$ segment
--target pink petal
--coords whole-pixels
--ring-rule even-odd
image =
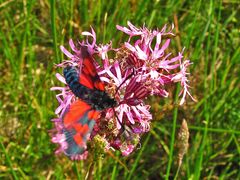
[[[67,57],[72,58],[74,57],[69,51],[64,48],[65,47],[61,45],[60,48],[61,50]]]

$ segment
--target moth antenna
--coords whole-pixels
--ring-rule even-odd
[[[127,80],[133,76],[135,72],[134,68],[131,69],[133,70],[131,74],[127,76],[124,80],[117,88],[115,92],[115,95],[113,96],[115,96],[120,88]]]

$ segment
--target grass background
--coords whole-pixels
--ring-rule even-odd
[[[225,0],[221,1],[210,0],[206,1],[201,0],[169,1],[124,0],[108,1],[97,0],[93,1],[84,0],[80,1],[68,0],[57,1],[13,0],[0,0],[0,120],[0,179],[82,179],[86,176],[88,169],[93,167],[90,160],[76,162],[72,162],[64,156],[54,156],[56,146],[51,143],[48,131],[54,126],[49,120],[55,116],[54,111],[57,106],[54,92],[50,92],[50,88],[58,83],[54,74],[61,71],[53,66],[65,58],[59,49],[60,44],[68,47],[68,41],[71,37],[76,40],[81,38],[80,33],[89,29],[91,24],[96,31],[97,41],[101,43],[106,43],[112,40],[115,47],[126,38],[121,32],[117,32],[115,25],[126,25],[128,19],[137,26],[145,25],[150,28],[161,27],[165,24],[175,23],[177,36],[171,43],[172,51],[176,54],[182,47],[186,47],[184,57],[190,59],[195,63],[191,67],[191,79],[192,93],[199,101],[195,103],[190,100],[182,107],[177,106],[177,99],[173,93],[169,99],[150,99],[154,116],[151,131],[142,138],[142,147],[130,156],[123,158],[116,153],[112,156],[107,155],[94,164],[93,173],[89,178],[100,179],[165,179],[236,179],[240,179],[240,95],[239,91],[240,71],[240,45],[239,30],[240,4],[236,1]],[[177,176],[177,160],[176,135],[183,118],[187,120],[190,132],[190,147]]]

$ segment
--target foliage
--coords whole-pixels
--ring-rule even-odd
[[[0,0],[0,7],[0,66],[1,70],[0,89],[0,178],[24,179],[41,178],[51,179],[74,178],[83,179],[88,172],[96,179],[114,179],[118,178],[129,179],[169,179],[174,178],[178,168],[176,135],[183,119],[187,120],[190,133],[189,149],[183,160],[182,164],[177,179],[202,179],[206,178],[239,179],[240,155],[240,111],[239,92],[240,70],[239,24],[238,20],[240,4],[232,1],[189,1],[154,1],[136,0],[96,1],[71,1],[40,1],[30,0],[16,1],[10,0],[6,1]],[[166,23],[174,23],[177,35],[172,42],[173,52],[177,52],[185,46],[189,54],[185,54],[185,58],[189,58],[194,64],[191,68],[192,80],[191,78],[192,93],[199,102],[195,103],[190,100],[182,107],[178,107],[175,94],[171,94],[173,100],[149,99],[150,103],[154,101],[152,109],[154,120],[150,132],[143,139],[138,151],[129,157],[123,158],[116,153],[110,153],[94,162],[90,159],[78,162],[72,162],[64,156],[54,156],[55,147],[50,141],[49,130],[53,127],[50,121],[54,116],[54,110],[57,105],[54,92],[48,90],[56,84],[55,77],[56,69],[54,65],[60,62],[64,58],[59,49],[60,45],[67,45],[68,39],[79,39],[81,32],[90,29],[90,24],[96,31],[99,42],[108,43],[114,35],[113,48],[123,37],[121,33],[117,33],[116,24],[126,26],[127,19],[139,27],[144,23],[150,28],[162,27]]]

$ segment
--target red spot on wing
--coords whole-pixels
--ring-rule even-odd
[[[91,57],[88,57],[84,59],[83,62],[84,67],[84,71],[91,76],[94,77],[97,75],[97,72],[95,67],[93,63],[93,61]]]
[[[85,144],[84,140],[83,142],[82,134],[78,133],[74,135],[73,138],[77,145],[82,146],[86,145]]]
[[[99,118],[100,112],[98,111],[90,111],[88,114],[88,118],[92,120],[96,120],[95,121]]]
[[[74,124],[75,123],[79,120],[81,119],[84,114],[85,113],[92,108],[91,107],[89,104],[88,104],[80,100],[75,101],[72,105],[71,103],[69,110],[65,113],[63,120],[63,123],[66,128],[71,128]]]
[[[79,78],[79,80],[80,84],[81,84],[91,89],[95,88],[94,87],[92,80],[89,76],[87,76],[83,73],[82,73]]]
[[[88,124],[83,124],[82,126],[82,124],[78,122],[79,123],[75,123],[73,127],[76,132],[76,133],[73,137],[73,138],[77,145],[81,147],[85,146],[87,138],[89,137],[93,128],[93,126],[91,127],[90,128]],[[97,120],[95,119],[99,117],[100,112],[93,110],[88,112],[88,122],[91,121]]]
[[[76,132],[78,132],[82,134],[86,134],[89,130],[89,128],[87,124],[82,125],[82,124],[79,123],[74,125],[74,130],[75,128]]]
[[[91,133],[87,124],[82,125],[78,123],[79,124],[75,124],[74,129],[75,129],[77,133],[73,136],[74,141],[80,146],[84,146],[86,142],[84,141],[83,140],[84,137],[88,135],[87,134]]]
[[[95,88],[100,90],[103,91],[105,90],[104,85],[104,83],[100,81],[100,78],[99,81],[94,82],[94,86]]]
[[[102,82],[101,81],[97,73],[97,71],[95,65],[94,65],[92,57],[88,56],[84,58],[83,63],[83,67],[82,72],[79,79],[79,82],[83,85],[91,89],[95,88],[96,89],[103,91],[105,90],[104,87],[104,83]]]

